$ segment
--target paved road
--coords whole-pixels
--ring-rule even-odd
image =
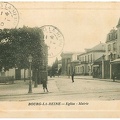
[[[28,101],[33,100],[50,101],[69,100],[120,100],[120,83],[118,82],[113,82],[109,80],[109,81],[102,80],[96,79],[98,80],[86,79],[81,79],[76,78],[74,83],[72,83],[71,79],[66,77],[64,77],[58,78],[57,77],[49,79],[48,84],[49,93],[44,93],[42,87],[42,85],[40,85],[36,88],[33,87],[33,92],[32,94],[28,94],[28,81],[24,82],[25,81],[15,81],[15,84],[10,84],[4,85],[6,84],[0,84],[0,101]]]

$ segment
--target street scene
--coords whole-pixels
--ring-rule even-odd
[[[110,11],[100,8],[96,10],[94,9],[93,5],[88,6],[83,9],[81,5],[88,5],[84,3],[70,3],[68,6],[67,3],[57,5],[56,3],[48,3],[48,6],[42,3],[24,3],[24,6],[18,2],[14,3],[1,2],[0,5],[0,92],[0,101],[28,101],[35,100],[48,101],[69,100],[73,101],[78,100],[98,100],[109,101],[120,100],[120,17],[113,9],[113,17]],[[107,8],[108,4],[103,4]],[[112,6],[110,9],[112,10]],[[93,4],[97,5],[96,3]]]
[[[12,2],[0,2],[0,117],[23,117],[27,118],[31,117],[34,118],[43,117],[47,118],[52,117],[52,118],[73,117],[71,118],[83,117],[87,118],[92,117],[119,117],[120,109],[120,13],[120,2],[36,2],[17,2]]]

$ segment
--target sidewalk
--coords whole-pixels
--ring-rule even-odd
[[[0,97],[3,96],[11,96],[26,95],[35,95],[35,94],[37,95],[44,94],[44,93],[43,89],[42,84],[38,85],[38,87],[36,88],[34,88],[34,83],[33,81],[32,88],[32,93],[28,93],[29,87],[29,80],[25,80],[27,81],[25,82],[22,80],[15,80],[15,83],[13,84],[8,84],[0,83]],[[50,94],[53,93],[58,93],[59,91],[56,85],[56,83],[58,80],[59,79],[67,80],[68,79],[72,79],[67,76],[61,76],[59,77],[48,78],[48,89]],[[113,80],[111,79],[104,79],[92,78],[92,76],[76,76],[73,78],[78,79],[79,82],[80,79],[87,80],[96,80],[100,81],[113,82]],[[120,80],[117,80],[113,83],[120,83]]]
[[[10,96],[15,95],[13,96],[20,95],[28,95],[39,94],[43,94],[44,93],[43,89],[42,84],[38,85],[38,87],[36,88],[34,87],[34,83],[33,81],[32,88],[32,93],[28,93],[29,87],[29,79],[28,81],[27,79],[25,83],[23,80],[16,80],[15,79],[14,84],[8,84],[0,83],[0,89],[1,93],[0,91],[0,96]],[[48,90],[51,92],[57,91],[57,88],[55,84],[56,84],[54,79],[50,79],[49,81],[48,79]],[[50,88],[49,90],[49,86],[53,86],[55,87],[50,87]]]
[[[74,76],[74,79],[78,79],[91,80],[98,80],[102,81],[113,82],[113,80],[111,79],[103,79],[97,78],[93,78],[93,76],[83,76],[79,75],[81,76]],[[62,79],[62,77],[65,78],[71,78],[71,75],[70,77],[68,76],[60,76]],[[120,83],[120,80],[116,80],[114,81]]]

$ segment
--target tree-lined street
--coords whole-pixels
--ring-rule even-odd
[[[36,88],[35,89],[33,84],[33,92],[32,94],[28,94],[28,81],[25,82],[21,80],[15,81],[15,83],[13,84],[1,84],[0,91],[1,91],[0,96],[0,101],[4,101],[8,100],[13,101],[27,101],[31,100],[50,101],[58,101],[67,100],[71,101],[76,100],[114,100],[119,100],[120,98],[120,83],[119,81],[113,82],[109,78],[108,80],[100,79],[92,79],[86,78],[88,79],[82,78],[80,78],[76,77],[74,83],[72,83],[70,78],[64,77],[57,77],[53,78],[49,78],[48,83],[48,87],[49,93],[44,93],[42,87],[42,85],[40,85]]]

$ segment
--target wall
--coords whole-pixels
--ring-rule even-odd
[[[5,72],[5,76],[13,76],[15,79],[15,68],[11,69],[9,69],[9,70]]]
[[[80,55],[78,53],[74,53],[72,56],[72,60],[71,58],[72,61],[77,60],[77,56]]]
[[[5,76],[13,76],[15,79],[15,68],[11,69],[10,69],[5,72]],[[29,77],[29,72],[28,68],[25,72],[25,78],[30,78]],[[24,69],[21,69],[21,79],[23,79],[24,77]],[[32,76],[32,72],[31,70],[31,74]],[[1,74],[1,73],[0,72],[0,74]]]
[[[29,70],[27,70],[29,69],[25,70],[25,77],[26,79],[29,78]],[[24,79],[24,69],[21,69],[21,79]],[[32,72],[31,70],[31,74],[32,76]]]

